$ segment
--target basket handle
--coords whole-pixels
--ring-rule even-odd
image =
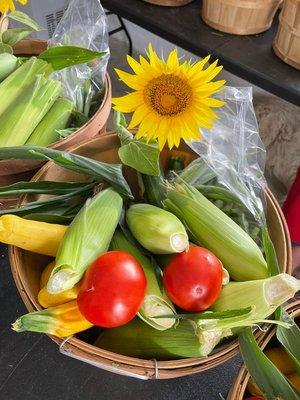
[[[159,372],[157,360],[155,359],[152,360],[154,364],[153,370],[154,370],[153,374],[141,374],[125,370],[119,364],[113,365],[115,364],[107,364],[98,360],[89,358],[83,354],[78,354],[78,348],[76,352],[74,350],[74,346],[67,342],[72,337],[70,336],[65,339],[59,346],[59,352],[62,354],[74,359],[84,362],[88,364],[107,371],[119,374],[124,376],[131,377],[142,380],[158,379]]]

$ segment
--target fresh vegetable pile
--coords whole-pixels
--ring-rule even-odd
[[[169,171],[155,175],[151,172],[155,164],[160,172],[159,152],[155,144],[133,139],[127,130],[122,115],[116,114],[116,125],[121,142],[119,153],[124,164],[137,174],[142,196],[134,198],[119,166],[102,163],[84,157],[37,147],[21,147],[1,149],[0,158],[47,158],[66,168],[84,173],[90,177],[90,181],[81,183],[61,182],[33,182],[17,184],[1,189],[1,195],[29,193],[53,195],[49,198],[27,203],[15,210],[1,211],[0,241],[56,258],[42,272],[38,299],[44,310],[30,313],[19,318],[12,326],[17,331],[34,331],[67,337],[94,326],[103,328],[96,343],[99,347],[122,354],[146,358],[169,359],[209,355],[220,341],[238,333],[245,327],[251,327],[266,321],[279,306],[294,296],[300,287],[298,280],[284,273],[272,275],[265,257],[270,241],[263,251],[248,233],[212,202],[208,197],[224,195],[227,204],[231,197],[242,209],[242,204],[223,187],[215,183],[212,173],[207,183],[200,189],[190,183],[205,170],[204,164],[197,160],[176,173]],[[124,152],[124,147],[130,145],[133,140],[136,147],[143,146],[145,156],[149,151],[156,155],[150,165]],[[271,320],[286,329],[291,325],[287,322]],[[210,189],[206,198],[204,187]]]
[[[35,58],[21,61],[22,65],[4,79],[0,88],[9,102],[0,113],[0,129],[5,128],[6,133],[0,135],[0,159],[30,159],[47,160],[87,177],[85,182],[20,182],[0,189],[0,196],[31,194],[44,196],[22,204],[19,208],[0,211],[0,241],[53,258],[41,274],[38,301],[43,309],[22,316],[12,325],[15,332],[34,331],[66,338],[91,328],[99,335],[95,345],[107,350],[129,356],[162,360],[207,356],[224,340],[237,335],[245,362],[256,381],[262,371],[259,387],[265,392],[272,392],[264,384],[275,371],[272,363],[266,361],[253,336],[252,328],[265,324],[275,324],[283,345],[292,355],[296,354],[294,342],[299,342],[300,330],[280,307],[300,290],[300,281],[285,273],[280,273],[275,251],[269,235],[261,198],[262,185],[258,133],[249,121],[248,98],[234,88],[227,90],[224,98],[229,104],[233,100],[232,108],[214,96],[226,82],[213,80],[222,69],[216,62],[204,69],[209,57],[195,63],[180,61],[176,50],[171,52],[166,61],[160,59],[149,44],[147,61],[142,55],[138,61],[127,57],[134,74],[117,70],[118,75],[134,92],[113,101],[116,109],[115,126],[120,142],[118,153],[121,164],[110,164],[85,157],[44,147],[58,130],[56,111],[66,105],[63,115],[68,119],[70,109],[60,96],[60,83],[49,78],[50,70],[62,68],[73,59],[65,56],[69,47],[55,47]],[[201,145],[209,147],[207,153],[191,162],[191,152],[169,151],[167,163],[163,162],[165,145],[177,148],[182,138],[199,154]],[[271,385],[276,396],[289,392],[289,399],[298,399],[296,389],[280,374],[280,385]],[[199,141],[205,129],[211,130],[217,117],[221,121],[216,130],[216,144],[209,140]],[[101,54],[82,54],[73,47],[72,51],[83,62]],[[11,134],[14,128],[11,121],[13,111],[17,114],[18,135]],[[129,127],[120,111],[133,113]],[[135,178],[139,193],[129,184]],[[131,179],[127,181],[123,174],[123,169]],[[129,129],[137,127],[135,136]],[[14,60],[7,54],[8,64]],[[211,108],[219,108],[218,116]]]
[[[21,145],[30,145],[47,146],[71,134],[88,121],[95,111],[95,103],[98,108],[101,103],[101,93],[96,93],[93,98],[91,83],[88,79],[81,88],[82,95],[81,108],[68,98],[63,97],[62,81],[53,78],[53,72],[72,66],[93,61],[102,58],[105,53],[98,52],[75,46],[63,46],[50,48],[36,57],[16,57],[13,53],[13,46],[20,40],[29,35],[32,31],[44,29],[21,11],[15,11],[0,17],[0,27],[6,17],[26,24],[26,28],[14,28],[0,33],[0,95],[1,99],[0,110],[0,147],[5,147]]]

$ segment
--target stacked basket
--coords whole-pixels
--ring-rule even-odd
[[[235,382],[230,391],[228,395],[227,400],[243,400],[244,398],[248,382],[249,382],[250,376],[244,365],[240,370],[236,378]],[[288,313],[292,315],[299,326],[300,322],[300,299],[288,305],[286,309]],[[275,337],[276,329],[274,326],[271,330],[261,337],[259,343],[261,348],[264,350],[271,340],[271,339]]]
[[[74,133],[66,138],[50,145],[50,148],[58,150],[67,150],[75,145],[91,138],[105,131],[107,122],[111,108],[111,84],[108,74],[106,74],[105,91],[104,97],[101,106],[91,119]],[[23,180],[28,180],[43,163],[39,161],[23,160],[15,161],[17,160],[0,161],[0,186],[7,185]],[[13,51],[17,55],[22,55],[26,56],[37,55],[46,50],[47,42],[42,40],[24,40],[16,44]],[[15,203],[14,199],[9,200],[1,199],[1,203],[6,207]]]
[[[203,20],[209,25],[215,29],[225,32],[241,35],[256,34],[265,31],[270,28],[275,14],[282,0],[249,0],[245,1],[229,0],[203,0],[202,16]]]
[[[100,349],[76,337],[72,337],[63,341],[57,338],[51,337],[59,346],[61,352],[75,358],[79,359],[96,366],[119,374],[144,379],[159,379],[174,378],[192,374],[212,368],[228,360],[238,353],[238,341],[234,339],[217,347],[213,353],[206,357],[166,361],[161,361],[132,358]],[[29,311],[41,309],[37,299],[39,287],[39,281],[42,270],[49,261],[47,257],[27,252],[16,247],[10,247],[10,261],[15,281],[25,305]],[[291,252],[289,234],[280,207],[270,192],[267,191],[268,226],[275,246],[280,266],[282,272],[291,272]],[[118,154],[119,142],[117,134],[112,133],[92,139],[72,149],[74,153],[105,162],[114,163],[119,162]],[[44,180],[61,181],[85,181],[84,176],[64,170],[48,162],[34,177],[34,181]],[[134,192],[137,192],[137,178],[135,174],[127,171],[127,178]],[[184,144],[180,149],[190,153],[192,159],[197,156]],[[167,159],[168,151],[166,148],[162,154],[162,165]],[[37,198],[27,196],[22,199],[22,204]],[[255,335],[260,339],[262,334],[259,330]]]
[[[275,52],[277,56],[287,63],[296,68],[300,70],[300,0],[285,0],[284,5],[279,18],[280,22],[277,34],[274,43],[273,47]]]

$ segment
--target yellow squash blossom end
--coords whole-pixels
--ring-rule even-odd
[[[211,96],[221,90],[225,82],[224,80],[212,81],[221,71],[223,66],[218,66],[218,60],[207,66],[210,56],[206,57],[198,62],[186,61],[181,62],[178,55],[177,49],[172,50],[165,60],[158,57],[151,44],[148,45],[147,58],[140,56],[138,61],[127,55],[128,63],[132,70],[132,74],[116,69],[117,76],[133,91],[124,96],[113,99],[114,109],[126,113],[133,113],[128,129],[137,128],[136,139],[144,137],[147,141],[156,139],[161,150],[167,143],[169,148],[178,147],[181,139],[188,140],[201,140],[201,128],[212,129],[213,121],[219,117],[211,108],[222,107],[225,103]]]

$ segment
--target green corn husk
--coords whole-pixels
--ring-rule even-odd
[[[129,208],[126,214],[126,221],[133,235],[146,249],[155,254],[166,254],[182,252],[188,247],[188,237],[185,229],[182,223],[176,216],[169,212],[154,206],[147,204],[135,204]]]
[[[88,200],[76,216],[67,230],[59,247],[56,259],[56,265],[50,276],[47,286],[48,293],[58,293],[72,288],[81,278],[88,267],[94,261],[104,252],[108,250],[111,240],[120,218],[122,209],[123,201],[121,196],[113,189],[109,188],[102,191],[93,198]]]
[[[18,65],[18,59],[14,55],[7,53],[1,53],[0,56],[0,82],[7,78],[7,77],[17,69]]]
[[[63,98],[58,98],[55,102],[51,108],[38,125],[32,133],[29,138],[26,142],[26,145],[31,145],[44,146],[46,147],[50,144],[60,140],[60,134],[56,131],[61,130],[66,128],[70,119],[74,106],[73,102],[67,99]]]
[[[180,220],[186,224],[191,235],[193,242],[205,247],[214,253],[222,262],[233,280],[244,281],[259,279],[263,279],[269,276],[267,264],[260,249],[250,236],[224,213],[201,194],[198,190],[187,184],[183,183],[179,184],[170,185],[164,205],[167,209],[175,214]]]
[[[160,316],[174,314],[176,313],[173,305],[160,286],[153,266],[149,258],[142,254],[141,251],[130,242],[121,231],[117,230],[114,235],[111,244],[111,250],[121,250],[130,253],[140,264],[142,266],[147,279],[147,291],[142,305],[139,311],[138,316],[152,327],[159,330],[164,330],[172,327],[175,323],[175,319],[167,318],[155,319],[154,316]]]
[[[20,97],[25,89],[34,84],[37,75],[40,74],[47,76],[52,72],[52,67],[46,62],[35,57],[31,57],[31,58],[5,79],[0,85],[0,117],[11,106],[13,102],[20,99]]]
[[[0,147],[5,147],[22,145],[26,142],[33,131],[49,110],[59,96],[61,91],[61,83],[58,81],[48,80],[41,75],[38,75],[34,84],[26,89],[22,94],[0,118]]]
[[[230,282],[225,286],[223,288],[219,298],[213,305],[211,309],[214,311],[223,311],[233,309],[249,307],[255,307],[255,312],[252,316],[252,320],[260,321],[265,319],[269,316],[281,305],[293,297],[300,288],[300,281],[288,274],[283,273],[272,277],[264,279],[245,282]]]
[[[188,184],[195,186],[199,184],[205,184],[209,182],[214,179],[216,175],[214,171],[207,165],[203,158],[199,157],[193,161],[181,172],[176,180],[179,183],[183,181]]]
[[[210,342],[211,334],[209,333],[205,336],[197,334],[196,324],[189,320],[180,321],[177,327],[169,329],[163,331],[154,329],[137,318],[129,323],[119,328],[104,330],[95,343],[97,347],[120,354],[139,358],[164,360],[193,357],[206,356],[207,352],[206,345]]]

